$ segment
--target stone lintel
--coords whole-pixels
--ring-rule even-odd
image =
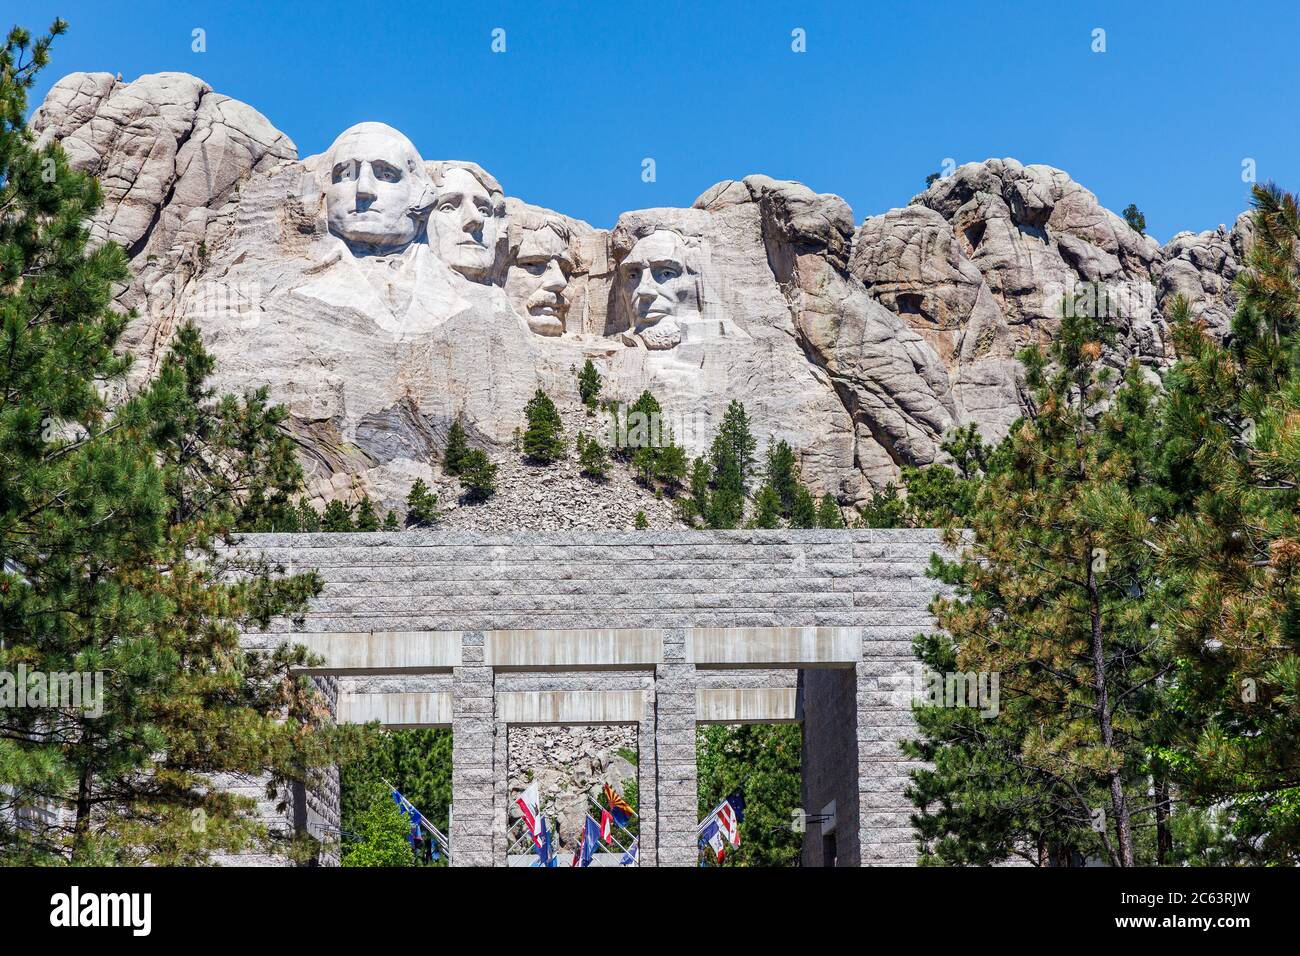
[[[499,630],[486,632],[486,664],[501,669],[536,670],[632,669],[653,667],[663,661],[662,631],[655,629],[557,629],[553,630]]]
[[[357,675],[374,675],[447,671],[461,664],[461,631],[411,631],[367,632],[318,632],[286,635],[290,642],[304,644],[314,655],[325,658],[322,665],[302,670],[306,674]]]
[[[497,720],[509,724],[554,725],[594,725],[639,723],[644,715],[644,694],[639,690],[599,691],[566,690],[551,691],[501,692],[496,695]]]
[[[797,692],[795,688],[701,688],[696,691],[696,718],[698,723],[725,724],[750,724],[795,723],[800,719],[796,703]]]
[[[404,692],[399,693],[359,693],[342,695],[339,704],[338,719],[340,723],[366,723],[377,721],[387,728],[452,727],[452,698],[449,692]]]
[[[686,630],[686,660],[700,667],[723,668],[765,668],[786,667],[803,668],[852,666],[861,659],[862,649],[861,629],[853,627],[744,627],[690,628]]]

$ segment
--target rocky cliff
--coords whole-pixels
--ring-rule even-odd
[[[633,482],[594,486],[569,466],[545,475],[516,466],[511,444],[525,404],[539,386],[557,399],[572,431],[585,426],[574,373],[590,357],[605,378],[604,399],[630,403],[646,388],[658,397],[674,437],[694,455],[705,449],[729,400],[744,401],[760,436],[790,441],[808,483],[850,506],[896,475],[900,465],[935,462],[947,430],[971,422],[998,438],[1021,411],[1017,348],[1051,336],[1065,307],[1105,308],[1119,331],[1113,364],[1135,360],[1155,372],[1172,360],[1165,311],[1173,294],[1186,294],[1211,328],[1223,330],[1234,304],[1231,283],[1245,252],[1248,222],[1201,234],[1181,233],[1164,247],[1135,232],[1062,171],[1000,158],[963,166],[902,206],[858,222],[842,198],[757,175],[715,184],[689,208],[628,211],[607,231],[509,196],[490,174],[471,163],[425,160],[398,131],[372,123],[349,129],[321,156],[306,157],[262,115],[185,74],[156,74],[126,82],[103,72],[60,80],[31,120],[42,141],[60,140],[74,165],[101,178],[108,201],[92,226],[96,241],[119,241],[131,256],[134,279],[116,298],[138,312],[125,343],[137,358],[131,385],[152,373],[179,323],[193,318],[219,361],[219,387],[266,386],[287,407],[318,498],[371,496],[398,509],[416,476],[456,496],[436,462],[451,421],[461,416],[473,441],[507,463],[504,495],[489,518],[514,527],[627,526],[640,509],[658,526],[673,521],[671,510]]]

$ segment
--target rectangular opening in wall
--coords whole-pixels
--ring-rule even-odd
[[[802,746],[801,729],[798,723],[767,723],[759,724],[708,724],[697,727],[697,774],[700,860],[704,866],[798,867],[803,837],[798,825],[801,795]]]
[[[378,733],[353,761],[340,765],[340,823],[338,837],[343,866],[448,866],[452,775],[452,731],[445,728],[391,729]]]
[[[507,858],[510,866],[630,866],[639,864],[640,819],[638,734],[636,725],[527,726],[511,724],[508,736]],[[543,834],[541,848],[533,833]]]

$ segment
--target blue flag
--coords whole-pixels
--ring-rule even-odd
[[[539,818],[539,838],[535,848],[538,858],[538,867],[556,867],[556,860],[552,853],[549,832],[546,822],[546,818],[543,816]]]
[[[420,831],[420,825],[423,818],[419,811],[398,790],[392,789],[392,796],[400,812],[409,820],[410,830],[408,834],[408,840],[414,847],[416,838]]]
[[[620,860],[620,866],[627,866],[636,864],[639,852],[639,837],[634,839],[632,845],[623,855]]]
[[[744,822],[744,814],[745,800],[743,794],[739,789],[727,798],[734,811],[737,823]]]
[[[589,866],[591,862],[601,838],[600,826],[588,814],[585,818],[582,840],[579,852],[579,859],[575,861],[577,866],[584,867]]]

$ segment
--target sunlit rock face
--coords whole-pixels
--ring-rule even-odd
[[[121,242],[131,257],[133,279],[117,300],[138,310],[124,343],[137,356],[130,387],[153,373],[179,323],[196,321],[218,361],[218,387],[267,387],[286,406],[318,497],[354,497],[367,491],[384,505],[399,505],[415,476],[437,477],[437,454],[452,420],[461,416],[474,443],[508,456],[527,401],[540,386],[566,408],[577,405],[576,372],[589,357],[606,379],[602,399],[630,403],[648,388],[665,408],[664,427],[694,455],[705,451],[729,401],[744,402],[761,442],[788,440],[813,488],[853,505],[896,476],[901,465],[942,461],[941,442],[952,427],[972,422],[994,438],[1004,433],[1022,410],[1016,349],[1054,334],[1064,304],[1099,289],[1118,334],[1112,364],[1136,360],[1155,374],[1172,360],[1163,310],[1174,294],[1187,295],[1211,328],[1223,330],[1233,305],[1231,283],[1244,258],[1248,227],[1178,236],[1164,249],[1133,231],[1060,170],[999,159],[962,166],[902,207],[858,222],[840,197],[759,175],[717,183],[688,207],[627,211],[607,230],[509,196],[491,174],[471,162],[425,159],[399,130],[366,122],[343,131],[324,154],[299,159],[293,143],[258,113],[185,74],[157,74],[126,83],[108,74],[73,74],[56,84],[31,121],[42,141],[60,140],[74,165],[102,178],[107,202],[91,224],[94,240]]]

